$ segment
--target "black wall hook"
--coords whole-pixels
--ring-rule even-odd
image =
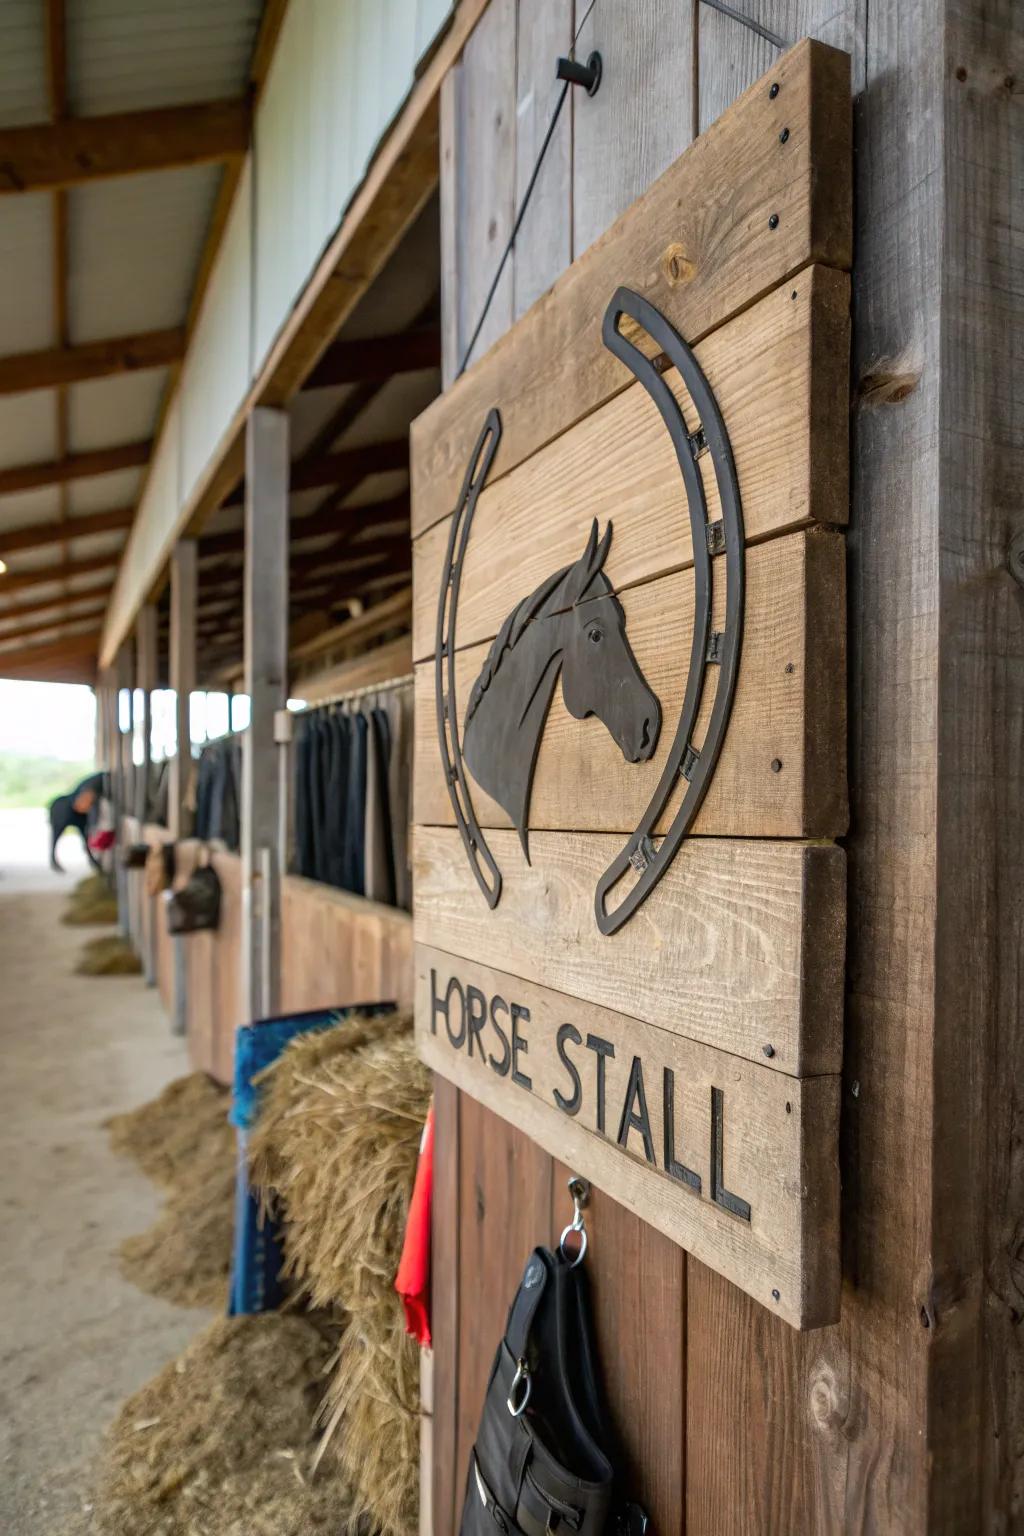
[[[602,76],[602,57],[598,51],[592,51],[585,65],[567,57],[560,57],[557,62],[556,77],[571,84],[584,87],[590,96],[594,96],[599,88]]]

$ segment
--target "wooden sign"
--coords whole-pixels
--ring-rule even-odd
[[[837,1141],[845,931],[845,856],[833,840],[846,830],[844,542],[847,490],[850,113],[846,56],[806,42],[733,106],[413,428],[414,654],[416,659],[415,904],[417,1032],[423,1059],[798,1328],[835,1321],[839,1290]]]

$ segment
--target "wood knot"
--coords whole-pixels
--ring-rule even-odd
[[[818,1360],[812,1368],[809,1387],[809,1414],[811,1423],[815,1430],[833,1443],[846,1436],[849,1416],[849,1405],[848,1398],[833,1367],[825,1360]]]
[[[686,284],[692,281],[696,275],[696,265],[687,254],[683,246],[678,243],[671,243],[661,257],[661,269],[666,282],[672,287]]]
[[[922,367],[917,358],[904,354],[899,357],[880,360],[862,375],[858,392],[861,403],[869,407],[895,404],[904,400],[915,391],[921,381]]]

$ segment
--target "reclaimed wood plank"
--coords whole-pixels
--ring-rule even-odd
[[[577,45],[577,57],[585,60],[593,49],[600,51],[603,62],[603,85],[592,98],[581,91],[573,92],[573,243],[576,256],[585,251],[665,170],[693,139],[695,76],[693,66],[697,0],[634,0],[628,5],[596,5],[584,19]]]
[[[597,880],[621,846],[621,838],[602,834],[539,832],[531,836],[532,867],[526,865],[515,833],[491,831],[487,839],[505,879],[501,899],[493,912],[481,898],[456,829],[416,827],[414,831],[415,941],[525,976],[542,976],[551,987],[770,1066],[793,1075],[836,1071],[839,1067],[845,915],[844,854],[836,845],[698,838],[688,841],[636,917],[610,939],[601,935],[592,914]]]
[[[743,651],[732,714],[720,759],[694,828],[696,834],[773,837],[841,835],[847,827],[845,712],[845,541],[839,533],[811,530],[751,548],[747,561]],[[641,672],[663,707],[660,746],[649,763],[627,764],[613,738],[597,720],[574,720],[557,688],[536,760],[529,814],[530,828],[631,832],[638,825],[662,773],[674,734],[688,669],[693,610],[692,568],[621,593],[628,640]],[[437,739],[434,664],[428,661],[416,667],[415,821],[422,824],[455,825]],[[459,653],[456,666],[458,711],[463,719],[469,693],[489,650],[485,642]],[[501,806],[474,784],[473,804],[481,827],[509,827],[513,823]],[[692,740],[699,750],[714,697],[713,677]],[[718,583],[712,624],[723,625],[724,592]],[[676,807],[672,803],[657,830],[664,831]]]
[[[633,384],[480,493],[464,564],[456,635],[460,647],[494,637],[511,604],[581,553],[593,518],[612,521],[614,532],[607,573],[617,588],[692,562],[692,547],[685,495],[673,446],[654,403],[638,384]],[[783,285],[695,348],[698,360],[718,398],[733,449],[748,541],[813,524],[845,524],[849,499],[846,444],[849,412],[849,286],[846,274],[815,266]],[[451,521],[448,515],[414,543],[414,654],[418,661],[434,653],[437,596]],[[719,515],[720,500],[710,455],[700,460],[711,520]],[[674,369],[663,375],[681,401],[688,424],[696,425],[696,414]],[[510,595],[509,566],[515,560],[515,587]]]
[[[784,88],[775,100],[757,86],[690,148],[534,307],[515,330],[499,339],[488,355],[413,424],[413,533],[418,535],[448,513],[454,505],[472,447],[487,411],[500,399],[506,426],[493,469],[496,476],[508,471],[624,387],[623,369],[600,342],[601,316],[615,287],[623,283],[644,293],[693,344],[811,262],[845,269],[850,263],[849,114],[848,59],[823,45],[806,42],[786,56],[778,69]],[[783,125],[791,128],[785,145],[778,141]]]
[[[799,1079],[584,1002],[486,965],[416,945],[416,1023],[418,1051],[426,1063],[524,1132],[548,1153],[570,1159],[575,1170],[629,1208],[641,1208],[652,1225],[799,1328],[836,1321],[839,1283],[837,1132],[839,1092],[836,1075]],[[734,1200],[744,1202],[747,1214],[716,1201],[716,1178],[721,1174]],[[723,1150],[717,1168],[712,1150],[715,1116]],[[477,1028],[468,1027],[476,1006]]]

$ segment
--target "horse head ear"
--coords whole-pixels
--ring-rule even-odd
[[[609,520],[604,534],[596,548],[592,566],[592,574],[602,569],[605,563],[610,546],[612,534],[612,524]],[[595,520],[595,531],[597,525]]]

